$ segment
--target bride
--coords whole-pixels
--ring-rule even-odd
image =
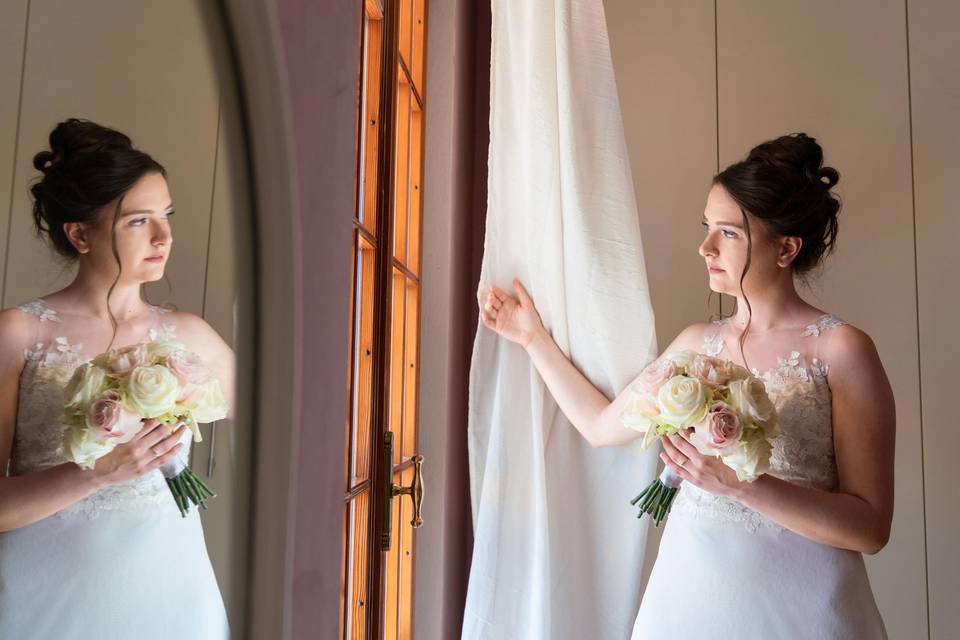
[[[804,301],[795,290],[795,278],[809,273],[834,246],[840,204],[831,191],[839,174],[823,164],[822,149],[814,139],[799,133],[764,143],[714,178],[702,220],[706,235],[700,247],[712,290],[738,299],[733,315],[714,322],[693,324],[681,332],[663,353],[689,349],[743,363],[762,379],[777,408],[782,433],[774,440],[769,473],[752,483],[743,483],[718,459],[701,455],[685,435],[662,439],[662,461],[685,480],[669,515],[656,562],[634,626],[633,638],[887,638],[868,580],[862,554],[877,554],[888,541],[893,513],[895,412],[891,388],[873,343],[865,333]],[[620,422],[631,393],[630,385],[611,402],[567,360],[545,329],[532,300],[518,279],[514,281],[515,296],[493,286],[482,298],[481,322],[488,328],[524,347],[565,415],[593,446],[621,445],[642,435]]]
[[[229,347],[205,321],[194,315],[153,306],[141,298],[141,284],[162,278],[172,245],[170,218],[174,212],[162,165],[132,146],[127,136],[91,122],[72,119],[60,123],[49,136],[50,149],[36,154],[33,165],[44,175],[32,188],[36,228],[61,256],[77,264],[77,276],[65,289],[0,312],[0,463],[7,472],[0,478],[0,638],[166,639],[170,638],[225,639],[229,635],[224,607],[207,553],[196,508],[183,520],[158,468],[175,456],[187,457],[191,433],[181,423],[172,428],[148,419],[132,442],[118,446],[87,471],[66,460],[59,449],[62,438],[63,389],[78,365],[109,349],[154,339],[177,339],[198,355],[220,381],[232,417],[234,357]]]

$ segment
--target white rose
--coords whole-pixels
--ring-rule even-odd
[[[152,418],[160,416],[172,410],[180,393],[179,383],[176,377],[163,365],[140,366],[132,371],[127,382],[128,397],[132,408],[144,418]]]
[[[766,392],[763,382],[753,376],[747,379],[731,381],[728,387],[731,403],[737,411],[740,416],[748,422],[759,424],[767,423],[774,415],[775,409],[773,404]]]
[[[664,384],[660,389],[657,395],[657,403],[660,410],[658,421],[679,428],[686,428],[703,419],[707,411],[707,391],[698,378],[682,376],[676,376]]]
[[[664,357],[668,360],[674,363],[676,367],[685,371],[688,369],[691,364],[693,359],[697,354],[697,352],[690,350],[683,350],[685,351],[672,352],[665,355]]]
[[[115,442],[91,437],[86,429],[71,429],[66,435],[64,442],[64,451],[66,458],[84,469],[92,469],[98,459],[112,451]]]
[[[68,412],[77,411],[85,411],[90,402],[101,394],[106,378],[105,370],[90,363],[78,366],[64,391],[65,408]]]
[[[771,447],[770,443],[763,437],[755,437],[743,441],[730,452],[722,457],[723,462],[736,472],[738,479],[742,482],[753,482],[768,469]]]
[[[204,383],[193,385],[188,385],[178,403],[180,407],[189,411],[197,423],[207,423],[226,418],[227,406],[219,383],[216,378],[211,377]]]
[[[170,354],[177,351],[187,350],[186,346],[181,342],[170,340],[159,340],[148,343],[147,347],[148,353],[152,362],[162,362]]]

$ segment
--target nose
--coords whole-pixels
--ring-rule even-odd
[[[712,234],[708,234],[698,248],[698,252],[703,258],[712,257],[716,257],[717,253],[713,240]]]
[[[161,246],[170,242],[172,235],[168,225],[162,223],[153,225],[153,231],[152,244],[156,246]]]

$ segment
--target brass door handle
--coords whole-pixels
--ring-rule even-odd
[[[422,476],[422,469],[423,455],[415,455],[412,459],[414,466],[414,476],[411,485],[406,487],[392,483],[391,490],[391,496],[410,495],[413,505],[413,518],[411,522],[412,527],[419,528],[423,523],[421,514],[424,490],[424,486]]]
[[[384,489],[381,500],[381,505],[383,516],[383,529],[380,540],[380,547],[383,552],[391,549],[392,535],[392,499],[397,496],[404,495],[409,495],[412,499],[414,511],[411,525],[415,528],[419,528],[423,522],[421,515],[424,489],[422,474],[423,455],[415,455],[412,459],[414,467],[414,477],[410,486],[404,487],[393,483],[393,445],[394,433],[389,431],[384,433],[383,446],[382,479]]]

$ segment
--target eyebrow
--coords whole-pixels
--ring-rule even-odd
[[[119,217],[122,218],[133,215],[146,214],[150,214],[155,212],[152,210],[135,210],[131,211],[122,212]],[[166,207],[162,212],[171,212],[174,208],[172,203]]]
[[[735,228],[743,231],[743,226],[740,224],[724,222],[717,222],[715,226],[723,226]],[[709,221],[703,216],[702,221],[703,222],[709,225]]]

